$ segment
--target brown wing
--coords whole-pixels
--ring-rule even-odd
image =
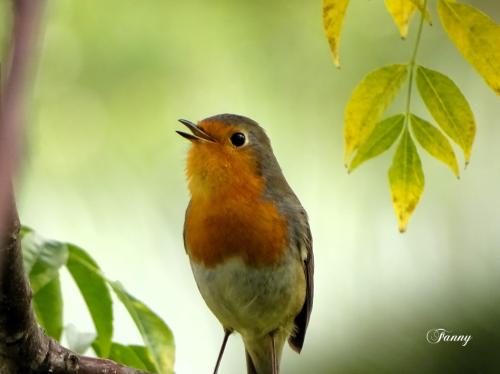
[[[303,346],[304,340],[312,309],[313,304],[314,282],[313,278],[314,274],[314,259],[312,245],[312,238],[309,226],[306,219],[305,223],[306,225],[306,232],[302,244],[307,248],[307,256],[304,262],[304,268],[306,280],[306,296],[304,304],[301,310],[294,320],[295,328],[294,334],[290,336],[289,341],[290,346],[299,354]]]

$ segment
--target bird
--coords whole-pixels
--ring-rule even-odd
[[[286,340],[294,351],[301,353],[313,305],[313,288],[314,262],[311,233],[306,212],[285,178],[272,149],[270,141],[263,128],[251,118],[233,114],[219,114],[194,123],[183,119],[179,120],[191,132],[175,131],[191,143],[187,156],[186,170],[187,182],[191,198],[186,210],[183,235],[184,243],[196,284],[204,301],[223,327],[224,335],[213,373],[217,373],[230,335],[234,332],[239,333],[244,341],[247,374],[279,374],[282,353]]]

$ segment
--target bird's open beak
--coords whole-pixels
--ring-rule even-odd
[[[215,142],[215,139],[206,133],[193,123],[187,120],[183,119],[179,119],[179,123],[180,122],[186,126],[192,133],[192,134],[180,131],[176,131],[178,134],[187,139],[191,141],[196,141],[194,142],[202,141]]]

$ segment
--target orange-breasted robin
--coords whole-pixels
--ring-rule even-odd
[[[191,199],[186,212],[184,230],[184,243],[198,288],[207,305],[223,326],[225,332],[214,372],[217,372],[229,336],[234,330],[242,336],[246,350],[247,372],[255,374],[278,374],[281,355],[286,339],[295,351],[301,352],[313,304],[313,260],[312,241],[307,215],[285,178],[273,153],[269,139],[262,128],[253,120],[239,115],[221,114],[202,120],[196,125],[186,120],[180,120],[192,133],[176,131],[191,142],[186,169]]]

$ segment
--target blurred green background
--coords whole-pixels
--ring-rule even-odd
[[[399,234],[388,191],[387,172],[393,152],[370,162],[348,176],[342,164],[343,108],[355,85],[368,71],[387,64],[408,61],[417,24],[412,23],[409,40],[402,42],[381,0],[350,2],[341,43],[341,71],[334,68],[322,29],[321,1],[282,0],[278,1],[191,0],[179,1],[128,0],[84,1],[56,0],[48,2],[26,141],[24,163],[17,184],[21,220],[47,237],[74,242],[90,251],[110,278],[117,279],[161,316],[174,331],[177,346],[176,373],[211,373],[223,331],[198,294],[182,244],[182,226],[188,198],[183,167],[188,144],[174,133],[178,117],[196,121],[214,114],[229,112],[249,116],[264,125],[284,172],[309,214],[315,244],[316,270],[315,304],[305,346],[300,357],[287,348],[283,360],[283,373],[487,373],[500,371],[500,229],[498,221],[500,206],[500,101],[450,43],[439,24],[432,0],[434,26],[425,28],[418,62],[451,76],[469,99],[479,126],[470,165],[458,182],[445,166],[421,152],[426,178],[425,193],[405,235]],[[93,326],[75,287],[66,279],[65,319],[90,332]],[[243,373],[244,355],[240,337],[233,336],[222,363],[221,373]],[[440,327],[459,334],[472,334],[472,340],[465,348],[455,343],[428,344],[425,338],[427,330]],[[115,315],[116,341],[135,344],[141,340],[124,310]],[[500,21],[500,3],[486,0],[469,2],[490,14],[496,21]],[[431,119],[416,94],[412,105],[416,114]],[[391,106],[390,113],[403,111],[402,96]],[[6,19],[8,0],[1,0],[2,15]],[[7,23],[2,23],[3,40]]]

